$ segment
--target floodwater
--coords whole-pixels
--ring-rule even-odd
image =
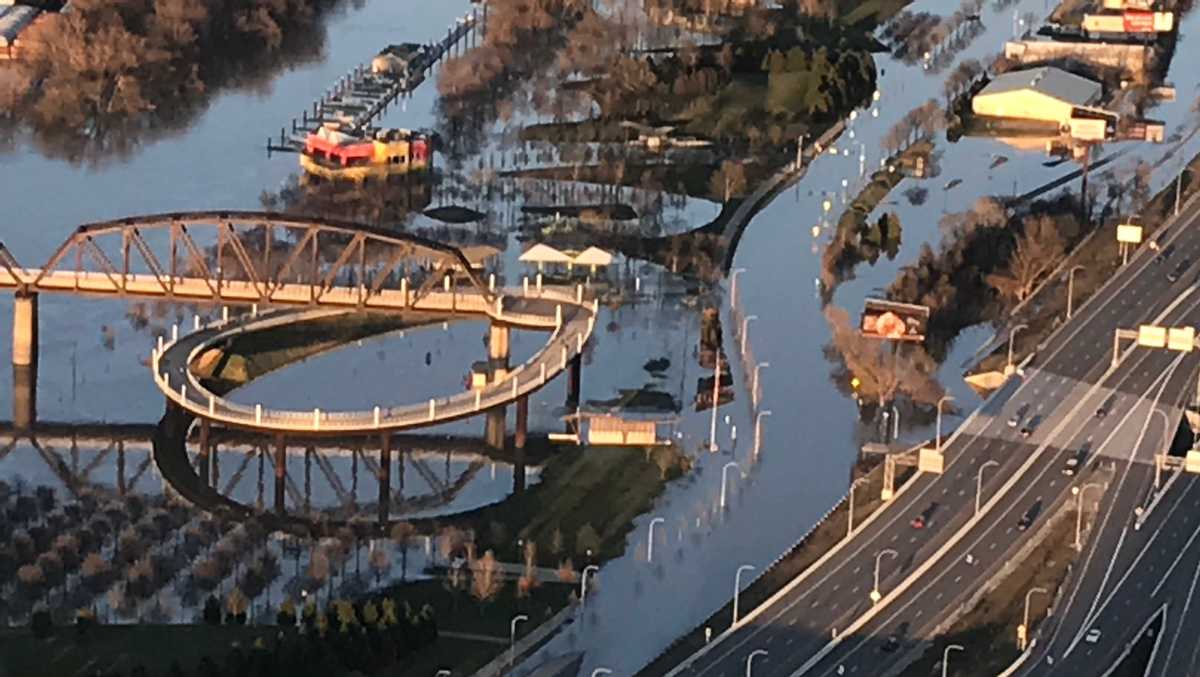
[[[821,155],[808,175],[753,219],[737,250],[739,310],[758,318],[749,324],[747,353],[770,365],[761,367],[763,444],[760,455],[752,455],[756,410],[745,385],[753,380],[732,332],[727,284],[721,299],[726,348],[739,389],[735,401],[719,410],[715,428],[720,452],[705,451],[712,418],[691,409],[701,369],[694,354],[701,328],[697,303],[657,267],[632,261],[611,272],[612,284],[642,290],[635,303],[602,310],[583,373],[583,399],[604,402],[641,388],[670,395],[680,415],[671,435],[698,460],[694,474],[670,486],[652,511],[638,518],[625,556],[604,565],[585,620],[550,642],[538,656],[586,649],[585,673],[600,665],[629,675],[728,599],[737,566],[750,563],[760,571],[807,532],[844,493],[858,447],[875,433],[858,421],[857,407],[830,382],[831,365],[820,350],[830,337],[819,299],[820,247],[860,179],[860,153],[868,173],[880,163],[880,139],[906,112],[941,94],[943,76],[894,61],[879,55],[881,100],[862,111],[837,147],[849,154]],[[79,223],[158,211],[258,207],[260,193],[277,189],[296,168],[294,156],[267,158],[262,146],[340,75],[387,43],[430,40],[471,7],[466,1],[425,3],[414,13],[412,4],[372,0],[329,21],[325,59],[279,75],[266,91],[222,93],[185,133],[146,146],[129,158],[97,167],[75,167],[25,148],[0,158],[5,178],[0,239],[25,266],[39,266]],[[42,296],[38,412],[41,421],[147,423],[158,421],[164,406],[144,363],[154,337],[131,322],[124,303]],[[404,404],[458,391],[472,362],[486,358],[483,323],[467,321],[364,340],[267,375],[230,395],[239,402],[331,410],[368,407],[387,397]],[[860,267],[837,291],[832,302],[854,314],[928,243],[937,246],[941,214],[965,209],[980,196],[1028,190],[1069,172],[1074,166],[1044,167],[1045,157],[986,140],[968,139],[956,144],[939,143],[941,175],[927,180],[905,179],[881,208],[898,213],[905,231],[899,256]],[[1151,112],[1188,142],[1177,158],[1200,152],[1188,111],[1200,71],[1179,67],[1200,58],[1182,38],[1171,75],[1180,99]],[[987,30],[955,59],[989,57],[1010,36],[1012,12],[1045,12],[1045,0],[1026,0],[983,15]],[[965,412],[979,402],[960,380],[961,365],[991,335],[987,328],[974,328],[961,335],[942,366],[943,383]],[[502,498],[512,489],[511,469],[485,465],[443,511],[465,510]],[[23,444],[0,461],[0,479],[58,486],[61,480],[43,453]],[[248,458],[229,495],[249,505],[261,500],[262,458],[244,452],[223,457],[225,480]],[[547,386],[531,403],[531,430],[560,430],[565,383]],[[416,128],[433,125],[434,83],[430,82],[383,123]],[[357,501],[373,500],[353,454],[330,455],[332,472]],[[1155,188],[1169,180],[1175,160],[1159,161],[1172,147],[1135,145],[1128,154],[1156,163]],[[695,226],[712,219],[716,206],[692,200],[685,207],[666,211],[665,220]],[[512,236],[498,266],[511,283],[526,273],[515,260],[521,249]],[[345,497],[329,481],[314,491],[314,505],[322,509],[343,507]],[[161,483],[152,462],[126,491],[161,495]],[[536,352],[544,335],[515,333],[513,364]],[[111,489],[119,483],[112,461],[101,459],[90,480]],[[437,428],[438,434],[481,435],[483,421],[467,420]],[[730,508],[718,510],[723,466],[732,460],[743,474],[729,473]],[[654,563],[646,563],[647,523],[662,516]],[[924,205],[910,205],[902,193],[918,182],[931,193]],[[190,325],[189,309],[155,319],[152,326]],[[672,366],[658,377],[642,368],[648,360],[665,358]],[[901,438],[915,440],[931,434],[927,427],[902,425]],[[1183,18],[1184,38],[1200,32],[1200,12]],[[284,576],[264,594],[277,600],[293,589]],[[472,464],[446,460],[445,477],[460,477]],[[131,475],[149,458],[144,449],[124,461]],[[989,171],[979,157],[1004,154],[1009,161]],[[918,0],[911,9],[938,11],[944,2]],[[281,544],[264,544],[284,560],[284,573],[293,571]],[[11,388],[0,388],[0,412],[12,407]],[[303,476],[303,459],[289,457],[289,475]],[[175,619],[188,617],[184,600],[171,599]],[[10,350],[10,333],[0,331],[0,355]],[[418,545],[408,571],[419,571],[423,559]],[[0,295],[0,316],[9,317],[11,300]],[[85,468],[101,451],[70,460]],[[964,178],[964,184],[941,195],[950,178]],[[827,216],[820,209],[825,198],[836,205]]]

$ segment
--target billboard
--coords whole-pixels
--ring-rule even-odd
[[[1128,10],[1124,12],[1123,16],[1125,33],[1150,33],[1155,31],[1155,22],[1153,12]]]
[[[868,337],[891,340],[920,342],[924,340],[930,313],[928,306],[901,303],[877,299],[866,299],[860,325],[861,334]]]

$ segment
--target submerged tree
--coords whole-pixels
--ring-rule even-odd
[[[1019,303],[1027,299],[1044,277],[1055,269],[1066,256],[1065,242],[1059,233],[1057,223],[1053,217],[1045,215],[1027,216],[1023,221],[1023,233],[1016,241],[1014,250],[1005,269],[987,276],[987,281],[1010,303]]]

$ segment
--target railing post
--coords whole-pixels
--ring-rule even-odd
[[[402,307],[408,307],[408,282],[407,277],[403,277],[401,281]]]
[[[512,395],[514,398],[517,397],[519,384],[519,379],[515,374],[512,378]]]
[[[489,291],[495,291],[495,284],[496,278],[494,272],[489,275]]]
[[[567,346],[563,345],[561,348],[561,364],[560,369],[565,369],[567,360],[568,350]]]
[[[251,305],[251,316],[255,318],[257,317],[258,313],[258,305],[259,304],[255,303]]]
[[[546,382],[547,376],[546,369],[546,365],[543,361],[540,366],[540,379],[543,384]]]
[[[475,392],[475,402],[474,407],[477,412],[481,408],[481,390],[477,389]]]
[[[583,353],[584,338],[582,334],[577,334],[577,353]]]
[[[429,420],[433,420],[435,417],[435,399],[431,398],[429,401],[429,410],[428,414]]]
[[[182,383],[180,386],[180,396],[182,400],[186,401],[186,383]]]
[[[164,347],[164,340],[162,335],[158,335],[157,340],[157,350],[160,355],[163,351]]]
[[[255,424],[261,424],[262,420],[262,405],[259,403],[255,403]]]
[[[522,280],[523,295],[528,296],[529,294],[529,280],[528,276],[524,276]]]
[[[502,317],[503,313],[503,309],[502,298],[498,297],[496,300],[496,308],[495,312],[497,317]]]
[[[200,317],[196,315],[192,317],[194,321],[193,323],[194,331],[199,331],[201,326]]]
[[[172,340],[173,342],[178,340],[179,331],[179,327],[177,323],[172,325]]]
[[[561,304],[556,306],[556,316],[555,320],[556,324],[555,326],[556,330],[561,329],[563,321],[562,310]]]
[[[576,293],[576,303],[581,305],[583,298],[583,284],[577,284]]]
[[[375,405],[373,409],[373,421],[375,426],[379,427],[381,423],[381,409],[379,405]]]
[[[229,310],[227,306],[222,306],[222,323],[229,323]]]
[[[208,411],[210,416],[215,414],[215,400],[214,396],[210,394],[208,400]]]
[[[319,408],[314,408],[313,413],[313,426],[312,426],[314,430],[319,430],[320,426],[320,419],[321,413]]]
[[[543,292],[543,274],[539,271],[536,276],[536,289],[539,295]]]

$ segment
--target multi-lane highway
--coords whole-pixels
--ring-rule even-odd
[[[756,649],[770,652],[754,668],[755,675],[830,674],[878,674],[899,655],[879,650],[894,636],[900,645],[887,647],[903,654],[939,625],[945,613],[969,595],[1027,532],[1016,528],[1018,520],[1037,503],[1043,515],[1069,496],[1069,481],[1060,471],[1065,459],[1087,444],[1091,463],[1100,458],[1112,462],[1108,475],[1114,495],[1136,497],[1146,480],[1135,459],[1148,460],[1168,441],[1180,414],[1179,406],[1197,366],[1195,357],[1136,349],[1130,350],[1116,369],[1110,366],[1114,330],[1151,322],[1168,325],[1200,322],[1200,292],[1193,292],[1196,266],[1175,283],[1167,280],[1167,272],[1184,259],[1200,260],[1200,212],[1194,202],[1160,239],[1160,246],[1176,245],[1167,263],[1157,263],[1147,251],[1136,257],[1050,338],[1024,378],[1014,380],[969,417],[945,445],[946,470],[942,476],[918,475],[901,491],[891,504],[766,608],[752,615],[741,627],[681,667],[674,674],[705,675],[744,674],[746,658]],[[1125,506],[1106,505],[1099,520],[1116,523],[1127,520],[1127,511],[1140,497]],[[1028,405],[1023,423],[1033,422],[1033,435],[1023,439],[1007,421]],[[937,503],[926,529],[912,529],[910,519]],[[873,609],[869,597],[878,560],[881,603]],[[975,516],[976,485],[981,471],[984,510]],[[1104,404],[1113,414],[1100,420],[1094,414]],[[1156,407],[1168,420],[1150,413]]]

